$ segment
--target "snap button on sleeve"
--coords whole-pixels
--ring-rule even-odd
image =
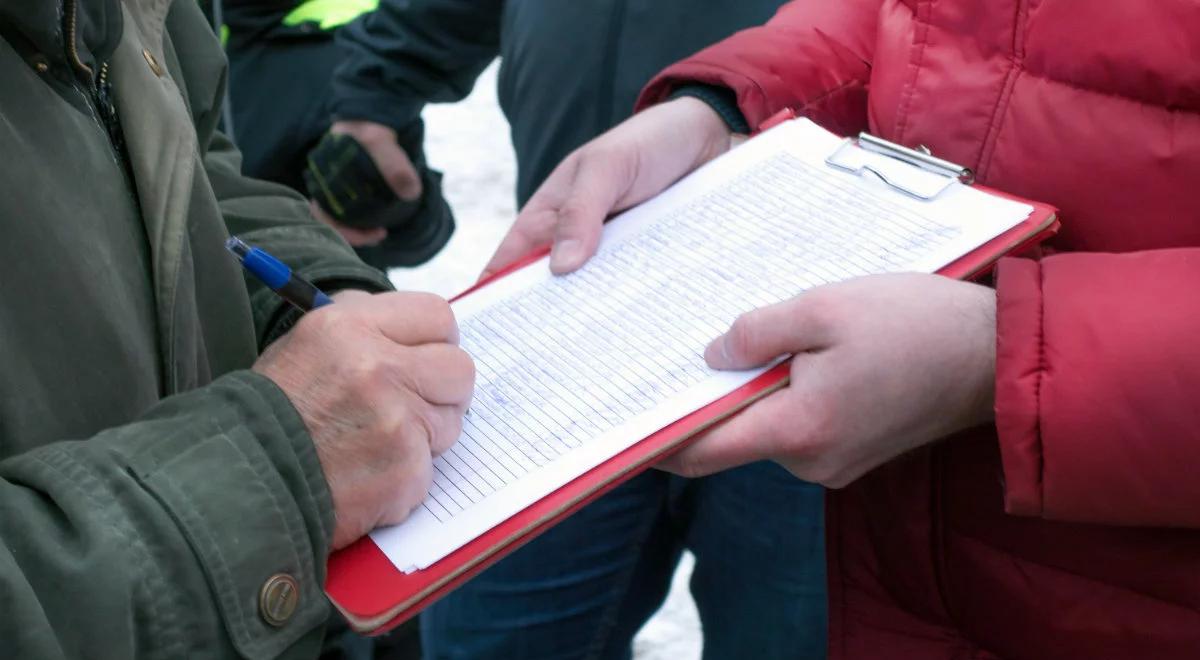
[[[288,621],[295,612],[299,604],[300,594],[299,584],[291,575],[279,573],[272,576],[264,583],[260,593],[259,605],[260,613],[265,622],[274,627],[281,627]]]

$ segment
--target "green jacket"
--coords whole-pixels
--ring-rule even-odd
[[[193,0],[8,0],[0,9],[0,370],[0,658],[315,657],[328,608],[321,590],[333,511],[312,443],[299,416],[273,382],[247,371],[262,347],[290,321],[282,303],[261,285],[247,281],[222,245],[230,231],[264,246],[325,287],[385,290],[386,278],[360,263],[334,233],[310,219],[303,201],[280,187],[241,177],[237,152],[215,129],[224,82],[225,58]],[[277,573],[293,577],[299,588],[298,607],[281,625],[270,625],[259,609],[263,588]],[[264,601],[275,614],[286,613],[284,593],[273,590]]]

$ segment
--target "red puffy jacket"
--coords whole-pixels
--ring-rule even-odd
[[[1083,659],[1200,658],[1200,4],[1192,0],[803,0],[787,5],[767,26],[743,32],[667,70],[645,90],[642,105],[664,99],[675,86],[698,81],[732,88],[752,127],[787,106],[842,134],[869,131],[907,145],[927,144],[936,154],[973,167],[981,183],[1059,206],[1064,228],[1053,244],[1058,254],[1040,260],[1008,259],[998,269],[998,337],[995,428],[964,434],[893,462],[829,498],[831,657],[835,658],[1078,658]]]

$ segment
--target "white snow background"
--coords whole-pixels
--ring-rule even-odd
[[[429,291],[448,297],[463,291],[474,282],[515,217],[515,162],[506,122],[499,108],[496,93],[496,67],[494,63],[482,76],[470,97],[458,104],[429,106],[423,114],[427,125],[426,144],[427,156],[432,166],[444,172],[444,191],[456,215],[457,229],[447,248],[430,262],[416,269],[393,269],[388,275],[398,289]],[[639,633],[634,642],[634,657],[638,660],[687,660],[700,658],[701,652],[701,628],[696,608],[686,587],[694,560],[690,553],[686,553],[673,579],[671,591],[664,606]]]

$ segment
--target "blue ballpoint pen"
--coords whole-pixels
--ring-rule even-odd
[[[314,285],[294,274],[289,267],[262,249],[253,247],[236,237],[231,237],[226,242],[226,248],[235,255],[248,271],[284,299],[303,312],[307,312],[333,302],[328,296]]]

